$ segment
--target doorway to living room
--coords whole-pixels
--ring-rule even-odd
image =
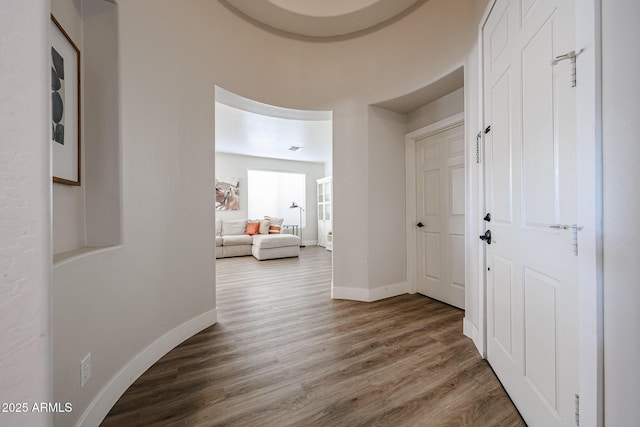
[[[291,109],[262,103],[240,96],[216,86],[215,105],[215,181],[216,259],[248,257],[258,260],[287,259],[291,262],[304,263],[304,253],[310,248],[319,246],[331,260],[332,222],[332,112]],[[268,269],[270,262],[259,263],[257,268]]]

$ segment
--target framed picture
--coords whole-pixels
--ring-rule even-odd
[[[51,129],[50,142],[51,146],[53,181],[64,184],[79,186],[81,182],[81,155],[80,151],[81,141],[80,51],[57,20],[51,15],[50,39],[51,45]]]
[[[224,211],[229,210],[240,210],[240,178],[216,178],[215,181],[216,198],[215,209]]]

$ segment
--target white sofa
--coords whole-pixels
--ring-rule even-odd
[[[299,257],[300,237],[290,234],[268,234],[268,226],[265,234],[261,234],[249,235],[245,234],[247,222],[247,220],[216,220],[216,258],[222,258],[253,255],[257,260],[262,260],[291,257]]]

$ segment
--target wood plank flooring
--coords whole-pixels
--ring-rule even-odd
[[[372,303],[330,299],[331,266],[330,253],[319,247],[301,248],[301,257],[260,262],[251,257],[217,259],[217,289],[219,322],[189,339],[162,358],[135,382],[112,409],[102,426],[279,426],[521,426],[525,425],[487,363],[481,359],[470,340],[461,334],[463,311],[419,295],[405,295]]]

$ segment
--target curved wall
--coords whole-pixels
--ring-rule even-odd
[[[49,2],[45,0],[28,1],[10,0],[0,2],[0,70],[2,77],[0,83],[0,185],[0,402],[6,405],[22,402],[28,403],[28,410],[19,412],[5,406],[0,414],[0,425],[16,427],[45,427],[50,425],[50,415],[30,411],[34,402],[52,402],[51,383],[50,277],[52,252],[50,223],[51,203],[50,146],[45,143],[50,135],[50,76],[49,13]]]
[[[58,416],[58,425],[72,425],[82,419],[87,426],[99,420],[127,385],[166,350],[215,320],[214,217],[212,190],[214,179],[214,85],[254,100],[290,108],[332,110],[334,119],[333,166],[334,190],[334,287],[366,290],[406,282],[404,237],[385,246],[374,230],[383,227],[404,235],[404,186],[379,185],[384,174],[404,183],[404,148],[398,115],[372,114],[369,105],[419,89],[462,65],[476,61],[475,45],[478,23],[487,1],[461,0],[430,0],[406,17],[376,32],[345,41],[315,43],[285,38],[254,27],[214,0],[120,0],[118,14],[123,232],[123,246],[58,265],[54,272],[54,327],[55,377],[54,400],[74,403],[74,412]],[[83,390],[79,386],[79,361],[91,351],[94,374]],[[392,122],[388,145],[378,137],[372,145],[370,133],[383,125],[375,120]],[[383,203],[386,198],[394,200],[393,207]],[[466,111],[472,121],[477,113]]]

